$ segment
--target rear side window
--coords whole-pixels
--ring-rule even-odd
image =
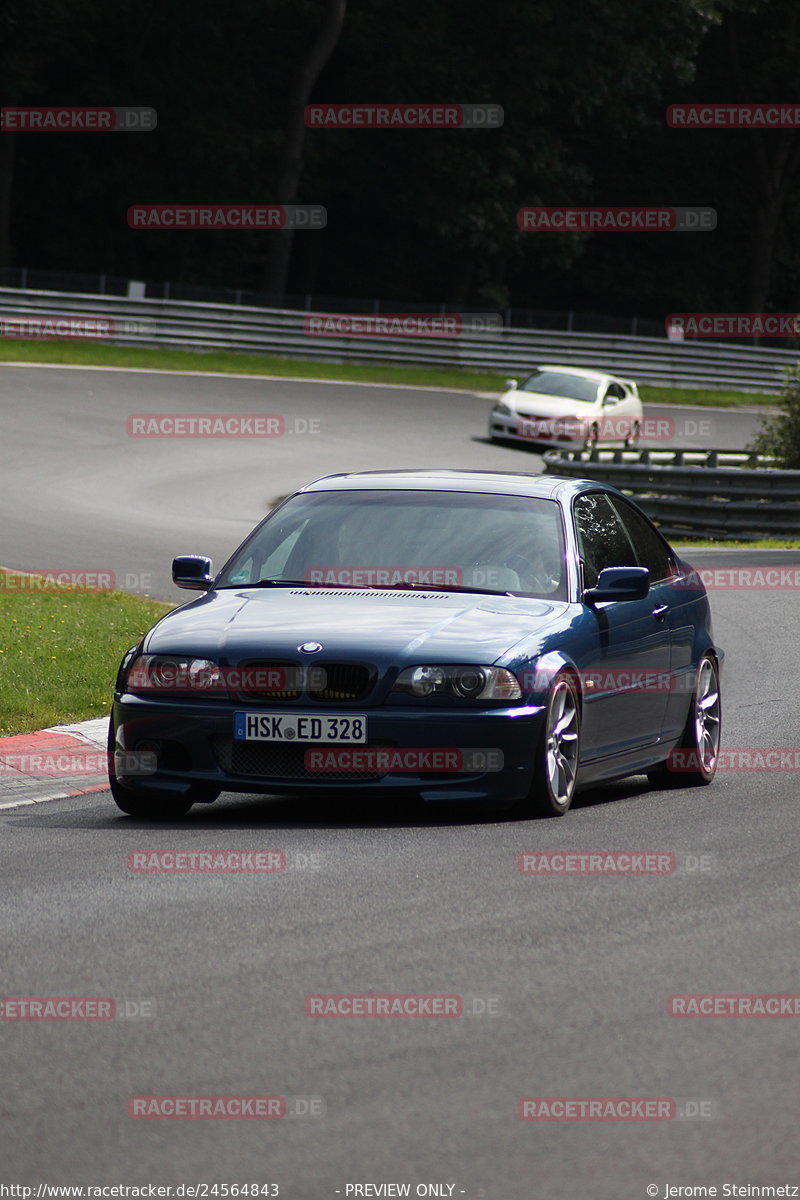
[[[671,554],[661,537],[647,518],[623,500],[613,496],[610,501],[619,515],[632,542],[637,558],[637,565],[648,567],[650,574],[650,582],[653,583],[667,579],[673,574],[674,564]]]
[[[574,504],[573,511],[579,551],[584,564],[584,586],[590,588],[596,585],[600,571],[608,567],[631,566],[639,565],[634,547],[618,514],[605,493],[588,493],[578,497]]]

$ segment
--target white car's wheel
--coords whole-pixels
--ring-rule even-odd
[[[632,449],[638,446],[641,433],[641,425],[639,421],[634,421],[631,427],[630,433],[625,440],[625,446]]]

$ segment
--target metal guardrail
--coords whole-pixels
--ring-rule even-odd
[[[746,541],[771,536],[800,537],[800,471],[775,470],[772,459],[748,451],[634,450],[595,450],[591,451],[553,450],[544,453],[544,473],[603,481],[634,497],[638,505],[656,522],[666,536],[732,536]]]
[[[658,338],[511,329],[446,337],[322,336],[308,334],[303,323],[309,315],[297,311],[183,301],[142,299],[115,296],[0,288],[0,319],[64,315],[100,317],[115,324],[107,340],[116,344],[167,347],[204,351],[219,350],[247,352],[327,361],[385,362],[417,366],[447,366],[519,376],[541,362],[600,368],[655,386],[725,388],[779,394],[785,368],[798,362],[798,351],[697,341],[673,342]]]

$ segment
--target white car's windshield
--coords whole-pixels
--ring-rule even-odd
[[[308,586],[439,589],[446,591],[473,590],[566,598],[565,552],[560,507],[555,501],[527,497],[442,491],[356,490],[306,493],[294,497],[254,531],[219,578],[217,586],[253,586],[294,582]]]
[[[597,382],[579,375],[542,370],[536,370],[521,385],[519,390],[584,401],[594,402],[597,398],[598,386]]]

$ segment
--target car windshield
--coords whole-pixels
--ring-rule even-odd
[[[598,382],[579,375],[545,370],[536,370],[521,385],[520,390],[590,402],[597,401]]]
[[[560,507],[555,501],[528,497],[443,491],[355,490],[303,493],[293,497],[254,531],[220,575],[217,587],[278,586],[293,583],[317,587],[406,588],[449,591],[480,591],[566,598],[565,551]]]

